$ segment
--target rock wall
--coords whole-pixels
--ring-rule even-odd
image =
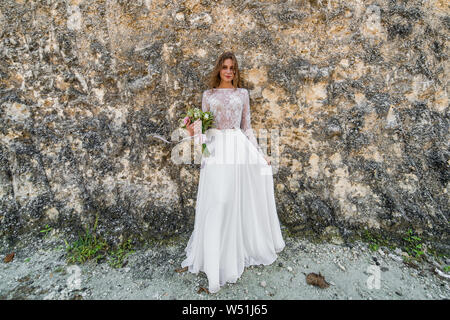
[[[0,2],[0,234],[4,244],[14,244],[23,235],[37,235],[46,224],[66,234],[74,234],[99,217],[98,231],[114,242],[132,235],[142,240],[172,237],[193,230],[199,164],[175,164],[171,161],[172,135],[178,126],[178,118],[189,107],[200,107],[205,78],[219,55],[227,49],[236,53],[251,99],[252,124],[254,129],[280,129],[279,152],[273,163],[278,167],[274,178],[277,206],[281,223],[294,233],[348,240],[366,229],[399,236],[409,227],[447,249],[449,241],[449,159],[448,42],[450,26],[449,8],[447,1],[318,1],[125,1],[121,0],[23,1],[8,0]]]

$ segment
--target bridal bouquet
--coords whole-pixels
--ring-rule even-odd
[[[183,117],[181,121],[182,126],[180,127],[185,129],[188,123],[190,124],[194,122],[199,119],[201,120],[202,128],[202,133],[200,137],[202,144],[202,152],[205,156],[209,156],[210,154],[205,143],[206,137],[205,133],[207,129],[211,127],[214,121],[214,117],[210,111],[204,112],[198,108],[190,108],[187,112]]]

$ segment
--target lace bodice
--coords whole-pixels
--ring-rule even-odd
[[[214,122],[213,127],[220,129],[240,128],[250,141],[258,150],[261,154],[265,155],[258,144],[251,125],[250,112],[249,93],[247,89],[243,88],[213,88],[203,92],[202,101],[202,112],[210,111],[214,116]]]

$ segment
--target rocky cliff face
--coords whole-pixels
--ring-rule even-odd
[[[446,1],[308,1],[135,1],[105,0],[39,1],[7,0],[0,3],[0,234],[5,244],[12,244],[25,234],[36,234],[47,224],[64,233],[73,234],[99,217],[98,231],[114,242],[133,236],[142,240],[171,237],[193,230],[199,164],[174,164],[171,160],[172,149],[171,136],[177,127],[180,115],[189,107],[200,106],[204,80],[218,55],[227,49],[235,52],[251,95],[253,129],[280,129],[279,151],[273,162],[277,168],[274,180],[280,222],[293,232],[349,239],[365,228],[399,236],[409,227],[440,245],[448,248],[449,184],[448,42],[450,26],[450,12]]]

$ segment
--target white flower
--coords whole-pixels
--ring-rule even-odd
[[[209,115],[208,114],[204,114],[204,119],[209,119]]]

